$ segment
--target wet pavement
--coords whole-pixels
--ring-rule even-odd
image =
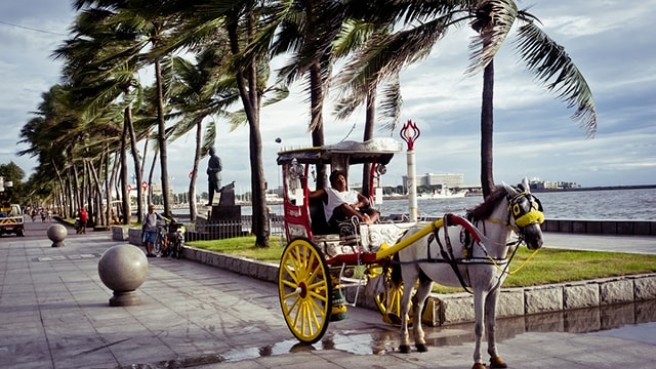
[[[108,303],[111,293],[99,280],[97,263],[104,250],[122,242],[111,241],[109,233],[91,232],[85,235],[69,234],[64,247],[53,248],[45,236],[46,223],[28,225],[28,237],[0,237],[0,368],[176,368],[189,367],[208,369],[269,368],[468,368],[472,366],[473,343],[473,324],[462,324],[426,329],[429,352],[404,354],[398,352],[399,335],[397,327],[384,324],[377,312],[359,308],[349,308],[349,320],[331,323],[323,340],[311,346],[299,344],[287,329],[280,311],[276,285],[259,281],[195,262],[160,258],[150,259],[148,279],[137,291],[143,304],[129,307],[110,307]],[[503,319],[497,321],[498,350],[512,368],[653,368],[656,360],[656,300],[598,308]],[[626,238],[614,238],[617,244],[630,245]]]

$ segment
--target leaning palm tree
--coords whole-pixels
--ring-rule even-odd
[[[195,128],[196,141],[193,166],[190,176],[189,193],[190,215],[193,222],[196,217],[196,196],[195,187],[201,156],[206,155],[209,149],[214,144],[216,137],[216,124],[213,116],[227,116],[226,108],[239,99],[238,91],[234,87],[234,83],[223,83],[225,79],[220,77],[223,62],[220,57],[230,55],[221,51],[221,46],[209,46],[196,56],[197,63],[194,64],[181,57],[173,57],[172,64],[174,75],[171,87],[172,91],[171,103],[179,112],[180,120],[171,134],[174,139],[181,136]],[[203,136],[203,121],[208,122]]]
[[[340,89],[342,96],[335,109],[335,115],[340,119],[344,119],[350,116],[361,105],[365,104],[365,120],[363,142],[373,138],[376,119],[384,121],[383,127],[392,133],[398,124],[402,102],[400,87],[399,74],[395,73],[386,80],[372,80],[364,85],[364,91],[351,91],[346,83],[338,78],[336,87]],[[392,28],[392,24],[378,24],[357,19],[363,13],[361,8],[362,4],[355,0],[353,6],[349,7],[349,15],[353,17],[344,22],[342,29],[334,43],[334,53],[337,58],[345,58],[351,55],[357,56],[357,52],[365,47],[369,40],[389,33]],[[363,163],[362,194],[371,197],[373,189],[370,188],[371,170],[371,164]],[[377,108],[377,94],[381,92],[383,97],[378,116],[376,112]],[[379,86],[384,88],[379,92]]]
[[[310,104],[310,122],[308,126],[311,133],[313,146],[321,146],[325,145],[323,111],[324,103],[330,84],[330,77],[334,60],[333,41],[339,33],[346,18],[345,2],[312,0],[286,1],[268,1],[267,16],[259,33],[250,48],[251,51],[255,50],[258,55],[267,49],[271,58],[282,55],[289,57],[289,63],[278,70],[278,78],[287,85],[303,79]],[[327,179],[324,166],[320,165],[317,168],[317,187],[323,187]]]
[[[527,67],[548,90],[554,90],[567,104],[569,108],[577,107],[572,118],[578,121],[590,136],[596,132],[596,110],[591,90],[582,74],[573,63],[563,47],[555,42],[538,27],[539,20],[533,15],[517,8],[516,2],[512,0],[496,0],[480,4],[473,13],[475,17],[471,22],[471,26],[481,37],[474,42],[475,51],[472,56],[473,63],[470,69],[484,68],[482,109],[481,116],[481,181],[484,196],[489,195],[494,187],[492,159],[494,62],[494,56],[500,48],[516,22],[522,23],[518,30],[518,40],[516,44],[520,57]]]
[[[484,69],[483,103],[481,117],[481,180],[484,196],[489,194],[494,185],[492,169],[493,112],[493,59],[516,23],[521,23],[518,32],[517,50],[528,69],[547,90],[554,91],[566,102],[569,108],[576,107],[573,119],[578,121],[590,136],[596,131],[596,112],[591,91],[582,74],[574,64],[564,48],[546,35],[538,26],[539,19],[525,10],[519,10],[515,0],[469,0],[428,3],[420,0],[410,1],[402,2],[384,1],[380,8],[387,10],[382,13],[372,13],[371,17],[380,17],[402,21],[406,28],[372,42],[361,54],[358,60],[348,65],[346,69],[350,83],[362,89],[363,82],[395,73],[406,65],[424,59],[450,28],[468,24],[478,33],[472,43],[472,63],[467,72]]]
[[[124,41],[123,47],[114,54],[105,56],[110,61],[127,57],[137,57],[152,64],[154,68],[155,80],[155,85],[157,93],[157,126],[160,157],[160,171],[163,194],[164,212],[167,216],[171,217],[171,209],[168,196],[169,191],[168,164],[166,137],[165,107],[164,102],[168,93],[166,89],[162,68],[162,60],[165,56],[158,54],[154,55],[150,53],[149,46],[155,49],[161,46],[171,28],[179,22],[177,14],[170,11],[170,2],[131,1],[109,0],[74,0],[74,7],[78,10],[92,7],[102,12],[107,12],[111,14],[103,18],[103,24],[113,30],[116,36]]]
[[[124,128],[123,133],[129,141],[137,183],[141,183],[143,172],[136,144],[142,134],[136,134],[133,126],[132,109],[136,94],[140,88],[136,73],[144,64],[137,51],[145,45],[135,40],[135,34],[126,31],[122,25],[113,19],[118,16],[115,10],[98,7],[89,7],[80,11],[72,28],[73,37],[67,40],[54,53],[55,57],[65,58],[64,74],[76,87],[81,105],[90,112],[98,111],[118,99],[122,100],[124,108],[123,117]],[[130,213],[126,189],[123,188],[123,213]],[[137,201],[137,216],[140,220],[144,213],[142,202]],[[142,189],[137,185],[137,198],[142,199]],[[127,186],[127,177],[123,171],[123,187]],[[124,217],[124,222],[128,222],[130,217]]]
[[[233,115],[233,119],[248,123],[249,133],[249,156],[250,160],[253,218],[253,232],[256,238],[256,246],[267,247],[269,243],[268,215],[265,194],[265,182],[262,154],[262,142],[260,130],[260,112],[263,102],[263,96],[267,91],[266,85],[269,73],[268,60],[263,53],[258,52],[245,55],[245,51],[255,40],[258,28],[262,25],[265,10],[264,3],[252,0],[246,1],[231,0],[220,2],[198,0],[194,1],[172,1],[173,8],[183,21],[179,25],[179,31],[173,35],[164,48],[166,50],[187,47],[202,47],[202,41],[218,37],[228,46],[230,61],[221,68],[223,76],[229,73],[231,77],[224,80],[232,83],[238,93],[243,109],[242,113]]]

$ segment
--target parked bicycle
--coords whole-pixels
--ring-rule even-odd
[[[172,221],[169,225],[168,230],[169,232],[167,236],[168,242],[168,248],[167,250],[169,255],[178,259],[182,257],[183,252],[183,248],[185,228],[183,224]]]
[[[168,224],[165,220],[157,220],[157,227],[158,231],[157,235],[157,239],[154,245],[154,255],[167,256],[168,254],[168,247],[169,243],[167,230]]]

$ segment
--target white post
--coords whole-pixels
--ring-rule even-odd
[[[416,188],[415,179],[416,175],[415,154],[414,150],[407,150],[407,177],[409,212],[410,222],[416,222],[418,218],[417,191]]]
[[[401,130],[400,134],[402,138],[407,144],[408,147],[407,152],[407,181],[409,210],[409,217],[411,222],[417,222],[418,218],[418,211],[415,180],[416,176],[416,170],[415,159],[414,144],[420,133],[419,127],[410,120],[408,120]]]

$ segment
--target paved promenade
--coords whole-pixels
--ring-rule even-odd
[[[277,288],[273,285],[186,260],[149,259],[149,276],[138,292],[143,304],[131,307],[110,307],[107,303],[112,294],[100,281],[97,271],[98,259],[107,248],[121,243],[111,241],[109,233],[69,234],[64,247],[54,249],[45,237],[45,224],[33,232],[42,232],[43,237],[0,237],[0,369],[45,368],[176,368],[189,367],[207,369],[292,368],[470,368],[472,364],[473,341],[471,324],[427,329],[429,352],[404,355],[397,352],[398,329],[381,323],[379,314],[365,309],[350,308],[348,320],[331,324],[323,341],[309,347],[297,344],[285,325],[278,305]],[[512,368],[548,368],[589,369],[617,368],[652,369],[656,360],[656,323],[652,313],[656,308],[656,302],[652,301],[580,317],[579,322],[589,319],[591,326],[576,333],[555,315],[547,315],[527,324],[527,319],[506,319],[498,321],[499,351]],[[630,237],[613,238],[613,244],[634,246]],[[568,237],[564,242],[582,243],[582,239]]]

